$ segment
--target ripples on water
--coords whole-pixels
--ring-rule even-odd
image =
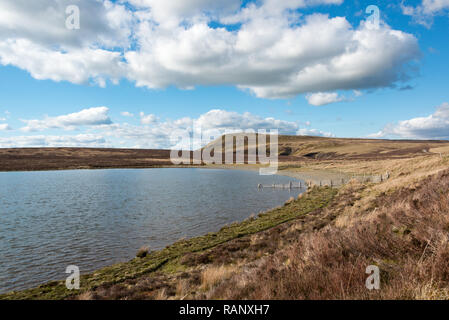
[[[259,176],[257,172],[234,170],[188,169],[90,170],[0,173],[0,292],[28,288],[52,280],[66,278],[65,269],[68,265],[78,265],[82,273],[90,272],[101,267],[133,258],[139,247],[146,245],[153,249],[160,249],[181,238],[197,236],[220,229],[223,225],[245,219],[252,214],[281,205],[292,196],[296,196],[299,190],[257,190],[257,184],[286,183],[295,179],[281,176]]]

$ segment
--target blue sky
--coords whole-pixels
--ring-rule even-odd
[[[281,6],[274,6],[273,1],[197,1],[180,6],[167,0],[95,1],[77,0],[81,19],[80,30],[68,30],[64,24],[67,14],[63,11],[71,1],[41,0],[32,9],[24,2],[6,0],[0,7],[0,65],[0,147],[47,146],[99,146],[151,148],[171,148],[170,132],[203,125],[202,130],[279,129],[282,133],[348,137],[364,137],[414,139],[449,139],[449,92],[446,87],[449,76],[449,1],[409,1],[393,3],[389,1],[293,0]],[[366,6],[376,4],[381,14],[380,31],[365,30],[362,26],[369,15],[365,13]],[[378,37],[370,31],[381,34],[373,45],[370,37]],[[32,19],[31,28],[24,27],[26,19]],[[327,71],[322,73],[316,67],[325,65]],[[48,19],[48,11],[55,15]]]

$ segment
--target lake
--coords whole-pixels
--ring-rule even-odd
[[[247,219],[250,215],[281,205],[292,196],[297,196],[300,190],[258,189],[257,184],[288,183],[297,179],[281,176],[260,176],[257,171],[167,168],[163,169],[128,169],[27,172],[0,172],[0,292],[30,288],[51,280],[66,279],[65,269],[69,265],[77,265],[83,274],[108,265],[132,259],[140,247],[148,246],[152,249],[160,249],[182,238],[194,237],[218,230],[226,224]]]

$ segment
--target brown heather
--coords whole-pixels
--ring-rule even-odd
[[[246,273],[235,277],[220,287],[212,297],[223,299],[449,299],[449,171],[445,171],[423,180],[417,188],[403,188],[388,196],[381,196],[376,200],[374,209],[362,212],[347,227],[330,225],[316,232],[300,234],[295,242],[271,256],[262,264]],[[366,275],[365,268],[369,265],[377,265],[381,272],[381,291],[368,291],[365,286]]]

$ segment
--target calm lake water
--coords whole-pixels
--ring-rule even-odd
[[[140,246],[148,246],[153,249],[160,249],[181,238],[187,238],[218,230],[226,224],[246,219],[252,214],[278,206],[300,192],[296,190],[258,190],[257,184],[285,183],[298,180],[281,176],[259,176],[258,172],[233,170],[191,169],[127,169],[121,170],[85,170],[38,172],[22,172],[0,173],[0,292],[29,288],[51,280],[66,278],[65,270],[68,265],[77,265],[82,273],[90,272],[101,267],[133,258]]]

